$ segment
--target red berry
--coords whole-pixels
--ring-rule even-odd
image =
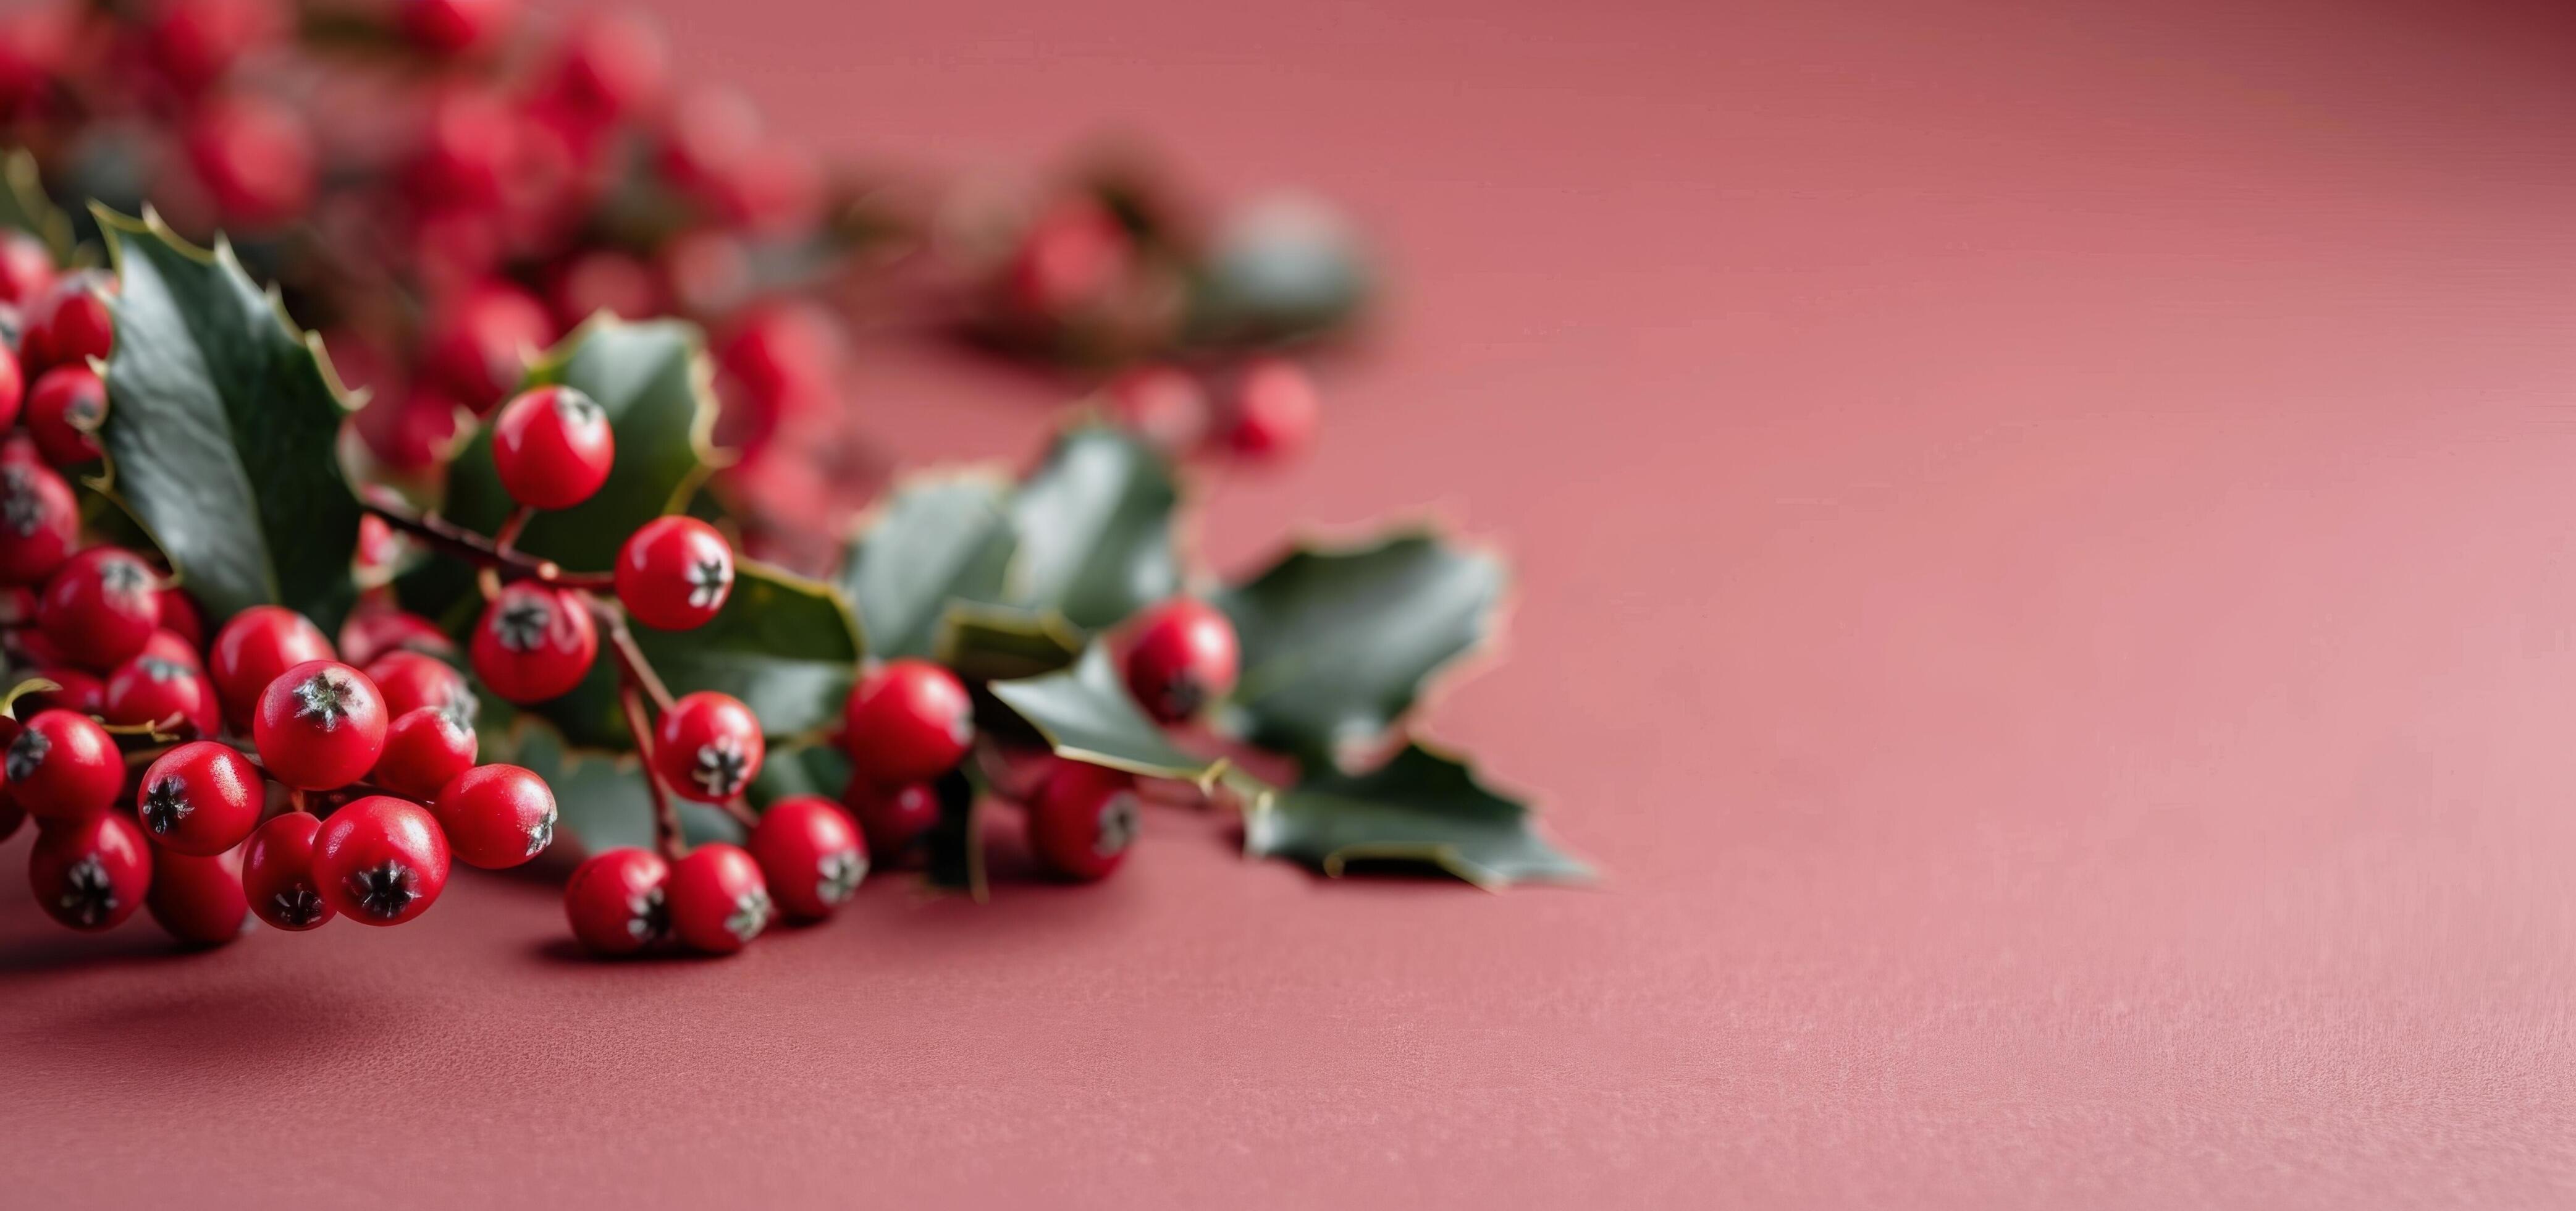
[[[371,453],[388,467],[400,471],[422,471],[438,463],[454,440],[460,421],[461,407],[454,399],[429,388],[403,394],[385,392],[374,395],[353,419],[354,428]]]
[[[166,585],[156,595],[157,624],[160,629],[174,633],[193,654],[204,647],[205,636],[202,615],[195,603],[183,590]]]
[[[312,873],[322,899],[336,911],[366,925],[389,926],[409,921],[427,910],[440,895],[449,872],[450,856],[447,842],[433,815],[419,805],[381,794],[358,799],[335,812],[314,835]]]
[[[1320,403],[1311,379],[1293,363],[1267,358],[1252,365],[1240,376],[1228,402],[1228,443],[1239,455],[1260,460],[1279,460],[1300,453],[1312,440],[1319,421]]]
[[[671,867],[657,855],[638,848],[617,848],[590,857],[577,869],[565,888],[565,910],[575,936],[591,950],[608,956],[636,953],[664,935],[669,930],[665,890]]]
[[[422,49],[439,54],[460,54],[499,42],[516,17],[517,0],[402,0],[398,18],[401,29],[411,41]]]
[[[1127,687],[1150,716],[1163,723],[1175,723],[1194,717],[1210,702],[1231,693],[1238,673],[1239,650],[1234,630],[1227,616],[1208,604],[1191,598],[1176,598],[1150,610],[1140,623],[1124,660]]]
[[[60,709],[83,715],[104,715],[104,681],[89,673],[66,665],[47,665],[36,668],[29,677],[52,682],[57,688],[50,691],[31,691],[20,700],[22,711]],[[42,639],[41,634],[36,636],[23,638]]]
[[[1110,413],[1117,424],[1167,454],[1176,456],[1194,450],[1204,441],[1210,427],[1210,407],[1206,392],[1193,376],[1173,366],[1150,365],[1133,369],[1112,380],[1105,389]]]
[[[178,735],[213,736],[220,730],[220,707],[208,678],[193,662],[181,662],[145,652],[118,666],[105,683],[101,712],[110,724],[129,727],[149,724]]]
[[[301,215],[311,202],[316,180],[316,149],[304,119],[297,109],[249,93],[221,98],[199,112],[189,124],[184,141],[191,167],[225,222],[255,229],[272,227]]]
[[[4,428],[17,419],[24,401],[26,381],[18,358],[5,342],[0,342],[0,428]]]
[[[253,723],[253,738],[268,774],[291,789],[334,790],[360,780],[383,753],[388,722],[378,689],[362,672],[336,661],[316,660],[289,669],[272,682],[262,696]]]
[[[775,912],[761,869],[749,853],[730,844],[712,843],[697,847],[672,865],[666,886],[669,929],[683,944],[711,954],[731,954],[744,948],[768,926]]]
[[[60,366],[80,366],[90,357],[105,359],[113,347],[113,322],[101,292],[113,288],[112,280],[95,271],[82,271],[60,277],[24,312],[19,351],[25,369],[39,373]]]
[[[929,781],[954,768],[964,756],[974,736],[972,703],[962,683],[946,669],[927,661],[907,658],[891,661],[863,675],[847,699],[844,743],[860,775],[882,787]]]
[[[284,24],[272,0],[166,0],[157,6],[146,30],[146,48],[153,64],[181,93],[195,93],[222,78],[241,57],[271,41]]]
[[[231,746],[209,740],[182,744],[161,755],[146,770],[136,795],[137,816],[149,837],[164,850],[203,857],[221,853],[241,843],[258,824],[267,790],[258,768]]]
[[[667,43],[658,27],[636,14],[620,12],[586,14],[565,34],[554,80],[554,98],[592,122],[609,120],[650,107],[662,94],[667,72]]]
[[[425,801],[472,766],[479,747],[478,738],[460,708],[450,707],[422,707],[394,717],[388,726],[383,751],[375,763],[371,780],[389,791]]]
[[[793,796],[776,802],[760,817],[748,843],[778,904],[789,916],[808,920],[824,918],[852,896],[868,870],[867,850],[856,828],[838,804],[820,796]]]
[[[479,209],[500,203],[510,188],[514,162],[520,153],[521,118],[497,92],[475,87],[453,87],[437,92],[428,105],[419,143],[408,166],[408,182],[420,199]]]
[[[803,299],[767,302],[750,310],[717,350],[719,393],[725,407],[717,425],[717,444],[742,450],[746,459],[760,452],[790,415],[833,398],[848,357],[840,326],[819,306]]]
[[[1034,316],[1058,317],[1102,304],[1123,284],[1135,252],[1132,237],[1111,212],[1089,197],[1066,200],[1041,217],[1025,235],[1006,273],[1007,302],[1018,312]]]
[[[463,770],[437,791],[433,810],[446,832],[456,859],[484,869],[507,869],[534,859],[552,843],[557,819],[557,803],[549,786],[533,772],[513,765],[491,764]]]
[[[1060,876],[1090,882],[1107,876],[1119,867],[1139,830],[1139,806],[1130,774],[1079,762],[1061,761],[1028,806],[1027,825],[1030,847],[1042,865]]]
[[[28,720],[5,752],[5,773],[16,803],[43,821],[67,821],[106,811],[116,801],[124,781],[124,761],[110,734],[88,716],[60,708],[43,710]]]
[[[68,483],[58,474],[43,466],[13,462],[0,465],[0,581],[16,584],[34,584],[44,580],[65,561],[77,544],[78,508]]]
[[[143,905],[152,877],[152,856],[135,822],[118,813],[102,812],[77,821],[59,824],[41,832],[29,856],[30,884],[41,907],[58,922],[76,930],[97,931],[122,923]]]
[[[25,308],[43,296],[55,281],[55,268],[52,255],[41,239],[29,233],[12,228],[0,231],[0,305]]]
[[[155,856],[146,903],[154,920],[178,941],[199,945],[221,945],[237,939],[248,928],[251,917],[243,882],[241,853],[238,849],[211,856],[196,856],[163,851]]]
[[[321,895],[314,869],[316,843],[322,820],[300,810],[275,816],[258,827],[243,847],[243,888],[252,912],[266,923],[283,931],[298,932],[320,927],[337,913]]]
[[[571,594],[526,581],[505,586],[500,595],[486,607],[470,641],[471,665],[484,684],[504,700],[525,705],[559,697],[581,683],[597,656],[597,633],[588,611]]]
[[[662,715],[656,734],[654,759],[658,773],[673,793],[698,802],[722,803],[737,795],[758,775],[765,755],[765,741],[757,719],[740,700],[710,690],[683,695]]]
[[[545,386],[522,393],[503,406],[493,426],[493,459],[502,485],[517,502],[534,508],[553,510],[570,508],[593,496],[606,481],[614,461],[614,435],[603,409],[585,393],[571,387]]]
[[[630,616],[647,626],[665,630],[690,630],[711,621],[726,602],[735,576],[731,546],[709,523],[683,515],[666,515],[644,523],[624,543],[614,569],[615,591]]]
[[[107,399],[103,382],[86,364],[59,364],[41,374],[26,397],[24,420],[46,462],[58,468],[79,467],[98,460],[103,453],[95,434],[107,415]]]
[[[426,654],[430,656],[453,655],[455,645],[437,625],[422,616],[391,607],[362,607],[348,616],[341,629],[337,646],[343,660],[358,667],[368,668],[389,654],[400,651]]]
[[[380,657],[364,667],[366,674],[376,683],[389,715],[398,717],[416,709],[456,707],[471,721],[477,705],[462,673],[442,659],[412,651],[396,651]]]
[[[227,718],[239,726],[247,726],[256,707],[269,685],[290,667],[311,661],[332,659],[333,649],[324,634],[306,618],[282,606],[254,606],[235,615],[217,634],[207,663]]]
[[[39,607],[39,625],[66,658],[93,670],[109,670],[138,654],[159,626],[159,576],[134,553],[115,547],[91,547],[72,556],[47,581]]]
[[[939,820],[940,804],[935,788],[929,783],[910,783],[890,790],[875,786],[864,779],[854,778],[844,792],[843,802],[862,828],[868,853],[889,864],[897,862],[917,839],[928,832]]]
[[[486,412],[523,378],[529,358],[552,342],[556,334],[550,318],[537,300],[510,284],[492,280],[476,285],[435,315],[424,342],[421,370],[431,385],[445,391],[478,413]]]
[[[203,677],[211,694],[213,685],[211,675],[206,673],[204,660],[189,640],[166,627],[154,630],[138,657],[152,657],[188,666],[198,671]]]

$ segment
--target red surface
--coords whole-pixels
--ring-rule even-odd
[[[1550,797],[1561,833],[1610,872],[1606,891],[1475,892],[1240,865],[1198,819],[1155,815],[1129,869],[1100,889],[1007,888],[984,908],[873,881],[844,920],[717,962],[600,967],[568,959],[551,889],[469,878],[413,927],[257,936],[223,954],[171,959],[141,922],[100,941],[52,932],[22,898],[0,897],[0,1125],[25,1205],[409,1201],[667,1205],[2287,1207],[2563,1205],[2576,1195],[2576,541],[2575,19],[2562,6],[2440,3],[1976,3],[1287,5],[1258,20],[1197,5],[673,3],[685,69],[738,75],[790,125],[835,147],[958,163],[1026,157],[1120,117],[1163,136],[1222,190],[1302,183],[1347,200],[1394,253],[1404,287],[1381,350],[1329,373],[1330,412],[1317,456],[1288,475],[1223,489],[1203,533],[1221,565],[1253,558],[1278,525],[1430,509],[1503,542],[1524,572],[1509,651],[1430,713],[1433,730]],[[907,456],[1020,454],[1041,424],[1040,395],[1009,374],[876,349],[865,422]]]

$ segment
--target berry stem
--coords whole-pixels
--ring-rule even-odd
[[[737,796],[717,805],[727,816],[748,831],[757,827],[759,819],[758,813],[752,811],[741,797]]]
[[[514,551],[517,539],[536,512],[531,506],[521,504],[516,507],[496,533],[493,540],[496,553],[506,556]]]
[[[656,848],[666,860],[677,861],[683,853],[680,825],[676,807],[656,770],[652,739],[642,696],[634,679],[622,676],[620,690],[621,703],[653,802]]]
[[[609,638],[611,650],[618,660],[622,679],[641,688],[659,711],[668,711],[674,705],[672,695],[636,644],[621,609],[608,600],[586,592],[581,596],[591,609],[596,621]]]
[[[367,501],[363,507],[396,529],[419,538],[437,549],[485,569],[505,569],[523,577],[558,582],[562,570],[552,562],[496,545],[494,540],[454,524],[434,513],[419,513],[379,501]],[[516,528],[506,525],[503,529],[515,539]]]

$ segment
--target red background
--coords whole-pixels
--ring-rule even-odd
[[[1302,466],[1219,492],[1201,532],[1218,567],[1257,559],[1281,527],[1431,511],[1504,545],[1522,572],[1508,649],[1428,713],[1431,730],[1546,798],[1559,834],[1610,873],[1605,890],[1482,893],[1424,882],[1339,883],[1235,858],[1209,821],[1161,814],[1121,878],[1086,892],[1010,884],[984,907],[873,881],[844,921],[767,940],[736,961],[599,966],[568,958],[550,888],[472,878],[414,927],[276,936],[175,959],[143,921],[100,940],[54,932],[22,897],[0,897],[0,1141],[20,1204],[573,1202],[1081,1206],[2511,1206],[2576,1199],[2576,805],[2576,338],[2576,21],[2561,4],[1864,0],[1768,5],[1319,2],[1224,14],[1208,3],[841,5],[802,0],[665,1],[686,72],[737,77],[788,127],[827,148],[958,166],[1035,160],[1115,120],[1158,136],[1220,194],[1301,184],[1346,201],[1391,253],[1402,286],[1379,348],[1330,372],[1327,433]],[[872,349],[862,422],[908,460],[1025,453],[1051,400],[1023,379],[916,349]]]

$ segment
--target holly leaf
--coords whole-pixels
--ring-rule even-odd
[[[684,508],[706,476],[715,453],[708,442],[714,415],[700,333],[681,321],[626,322],[604,314],[583,325],[532,365],[522,388],[564,384],[581,390],[603,407],[615,436],[615,460],[608,480],[593,497],[569,509],[537,513],[521,534],[517,546],[575,571],[608,571],[626,537],[649,519]],[[498,480],[488,427],[481,430],[451,465],[443,510],[450,520],[485,534],[494,533],[516,507]]]
[[[1255,798],[1244,815],[1246,854],[1297,861],[1339,878],[1355,863],[1427,865],[1488,890],[1497,890],[1516,882],[1587,882],[1594,870],[1539,835],[1531,808],[1484,785],[1468,764],[1415,743],[1409,744],[1382,768],[1356,776],[1327,769],[1276,795]]]
[[[1106,627],[1178,590],[1180,577],[1171,539],[1171,517],[1178,495],[1170,472],[1159,453],[1135,438],[1112,428],[1088,425],[1062,434],[1041,466],[1021,486],[1010,507],[1018,545],[1005,588],[1004,602],[1032,610],[1053,610],[1083,629]]]
[[[296,329],[273,294],[254,284],[221,240],[210,252],[187,245],[148,210],[140,221],[98,209],[120,286],[112,304],[117,338],[105,371],[110,407],[100,434],[108,469],[99,485],[144,527],[193,595],[217,619],[258,604],[285,604],[332,631],[356,596],[349,568],[361,511],[338,458],[336,441],[350,407],[317,338]]]
[[[1242,668],[1236,691],[1218,715],[1221,726],[1257,745],[1315,760],[1378,739],[1415,703],[1429,677],[1485,638],[1506,581],[1502,563],[1490,555],[1458,549],[1427,532],[1411,530],[1355,547],[1296,549],[1247,582],[1222,590],[1212,600],[1231,618],[1241,644]]]
[[[1196,757],[1171,744],[1162,729],[1141,711],[1128,691],[1105,644],[1093,642],[1071,668],[1037,677],[990,683],[990,693],[1034,726],[1060,757],[1119,769],[1144,776],[1203,782],[1219,771],[1224,761]]]
[[[1011,521],[1008,485],[979,475],[963,474],[918,480],[899,488],[879,511],[851,549],[838,580],[866,626],[875,652],[888,657],[930,657],[938,642],[943,618],[952,601],[989,602],[999,599],[1017,540]]]
[[[1325,204],[1308,198],[1281,195],[1255,204],[1225,222],[1193,277],[1185,335],[1191,343],[1210,347],[1274,344],[1318,337],[1350,321],[1372,294],[1374,276],[1366,254],[1347,221]]]
[[[75,253],[74,227],[70,216],[55,206],[43,188],[34,155],[22,148],[13,148],[0,155],[0,226],[30,233],[41,239],[58,267],[72,264]]]
[[[486,703],[484,720],[478,729],[478,761],[505,762],[528,769],[546,782],[558,802],[558,835],[576,837],[587,853],[628,846],[650,849],[654,844],[653,800],[639,759],[633,753],[585,749],[569,743],[561,732],[540,719]],[[741,842],[743,831],[719,810],[681,800],[678,805],[683,835],[692,844],[712,841]]]
[[[969,682],[1026,678],[1068,667],[1084,648],[1085,635],[1058,613],[952,601],[942,618],[931,657]]]
[[[838,742],[816,741],[770,747],[760,773],[746,791],[746,797],[752,806],[763,811],[780,800],[798,796],[818,796],[836,801],[841,800],[852,778],[852,764]]]
[[[766,736],[785,738],[823,729],[840,718],[863,647],[856,622],[835,589],[754,561],[738,561],[733,590],[714,619],[694,630],[667,633],[636,625],[631,628],[639,649],[675,696],[707,689],[741,698],[761,721]],[[631,750],[632,740],[619,700],[616,660],[604,647],[583,681],[565,695],[526,709],[554,723],[576,745],[615,751]]]

